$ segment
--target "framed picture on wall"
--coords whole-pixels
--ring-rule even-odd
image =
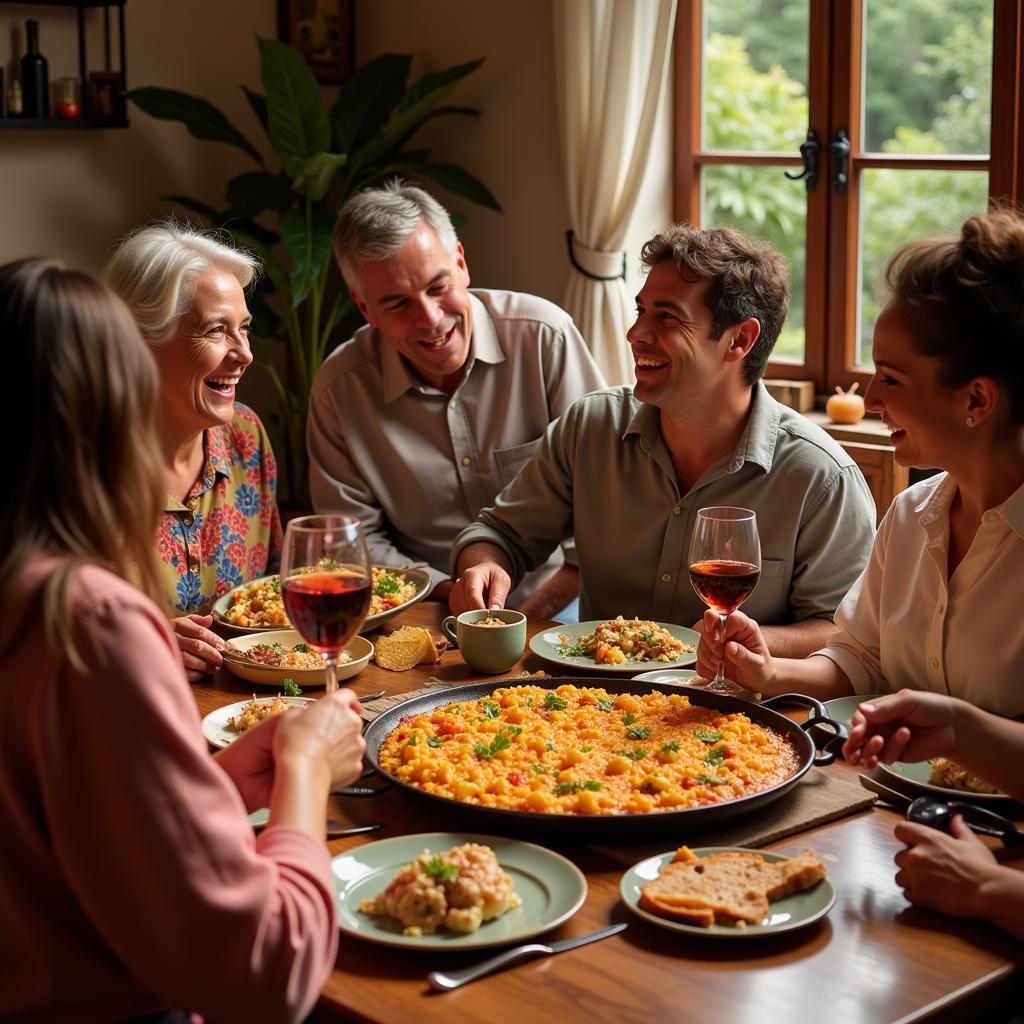
[[[278,0],[279,39],[293,46],[306,58],[318,80],[325,83],[338,83],[347,78],[353,69],[354,57],[354,35],[353,28],[354,0]]]

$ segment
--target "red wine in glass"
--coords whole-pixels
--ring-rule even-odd
[[[692,586],[706,605],[718,614],[718,640],[724,639],[727,616],[752,594],[759,580],[761,559],[756,514],[751,510],[735,507],[721,506],[699,509],[690,546],[689,573]],[[725,680],[724,657],[719,663],[716,678],[709,684],[708,689],[728,693],[745,693]]]
[[[288,618],[310,646],[320,652],[340,652],[352,637],[365,619],[371,600],[370,582],[364,575],[325,573],[312,573],[305,575],[292,577],[282,583],[282,598]]]
[[[752,563],[722,559],[714,559],[693,563],[689,569],[691,583],[695,591],[710,608],[726,615],[737,609],[755,589],[760,575],[760,568]]]
[[[337,688],[337,658],[365,620],[371,601],[372,572],[361,524],[355,518],[337,515],[313,515],[292,520],[286,529],[281,566],[281,594],[286,613],[295,629],[310,646],[323,656],[325,663],[325,686],[328,693]]]

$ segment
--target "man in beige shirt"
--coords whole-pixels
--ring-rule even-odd
[[[368,323],[326,359],[312,390],[307,434],[313,506],[319,511],[347,513],[362,520],[374,563],[392,565],[427,561],[437,599],[447,600],[451,585],[446,568],[453,539],[512,479],[531,454],[548,425],[581,396],[605,384],[569,314],[544,299],[513,292],[470,289],[466,258],[446,211],[424,191],[397,181],[358,193],[342,209],[335,231],[334,252],[353,298]],[[570,601],[579,588],[575,566],[562,564],[563,556],[575,560],[569,537],[540,561],[511,600],[530,613],[550,614]]]
[[[637,300],[637,320],[627,335],[635,359],[636,385],[584,396],[554,424],[515,481],[458,537],[451,556],[457,581],[449,601],[453,611],[502,606],[511,584],[565,536],[575,535],[581,583],[581,620],[622,615],[700,626],[704,606],[689,584],[688,547],[699,508],[734,504],[757,512],[762,554],[762,578],[744,607],[762,624],[773,653],[801,656],[822,647],[833,630],[833,613],[866,564],[874,534],[875,505],[859,469],[834,440],[799,414],[775,402],[760,381],[788,308],[788,274],[779,252],[731,230],[677,226],[646,243],[642,256],[650,271]]]

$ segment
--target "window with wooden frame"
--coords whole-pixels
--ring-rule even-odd
[[[915,237],[955,233],[964,219],[994,200],[1022,201],[1024,193],[1021,147],[1022,89],[1022,0],[687,0],[678,0],[675,55],[675,218],[706,226],[728,224],[777,244],[790,263],[793,285],[791,312],[767,376],[811,379],[820,393],[859,380],[863,389],[871,375],[871,333],[878,310],[877,284],[887,256],[901,243]]]

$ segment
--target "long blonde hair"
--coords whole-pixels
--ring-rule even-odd
[[[157,440],[154,416],[159,383],[155,364],[128,309],[114,293],[84,273],[66,269],[56,260],[32,259],[0,266],[0,312],[9,380],[31,400],[16,413],[12,402],[2,403],[2,435],[8,438],[7,463],[12,472],[14,497],[0,508],[0,616],[10,616],[11,594],[22,566],[40,551],[56,555],[62,560],[42,593],[43,624],[50,650],[63,651],[79,668],[83,662],[68,627],[73,577],[84,564],[100,565],[136,584],[145,593],[162,603],[155,565],[155,531],[164,496],[163,462]]]

